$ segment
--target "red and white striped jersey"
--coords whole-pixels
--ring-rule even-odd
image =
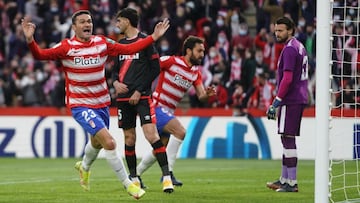
[[[202,83],[201,73],[198,66],[188,66],[186,62],[183,57],[175,56],[164,56],[160,58],[160,68],[161,70],[156,88],[153,94],[153,100],[156,106],[160,105],[169,109],[170,110],[174,111],[177,105],[191,86],[196,86]]]
[[[35,59],[42,60],[61,60],[65,74],[66,98],[65,98],[67,106],[71,108],[79,106],[94,108],[102,108],[110,105],[110,97],[105,76],[105,66],[108,56],[116,56],[120,54],[133,54],[150,45],[153,41],[151,36],[138,41],[130,45],[123,45],[103,36],[97,35],[91,37],[90,42],[80,42],[74,37],[70,39],[65,39],[53,47],[48,49],[40,49],[34,40],[28,45]]]

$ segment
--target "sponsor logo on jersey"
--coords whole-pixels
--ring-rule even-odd
[[[191,87],[192,86],[192,82],[185,79],[180,75],[176,74],[174,78],[174,82],[179,86],[181,86],[187,88],[187,89]]]
[[[139,59],[140,58],[139,53],[135,53],[137,54],[129,55],[119,55],[119,59],[120,61],[124,60],[128,60]]]
[[[74,64],[77,65],[83,66],[90,65],[100,65],[100,56],[96,56],[98,57],[74,57]]]

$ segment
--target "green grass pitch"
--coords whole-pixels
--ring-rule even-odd
[[[277,193],[265,187],[265,182],[274,180],[280,176],[281,160],[270,160],[214,159],[210,160],[202,159],[178,159],[175,167],[175,174],[179,180],[183,181],[184,186],[175,188],[175,192],[171,194],[163,194],[160,182],[160,167],[156,164],[142,175],[142,179],[148,188],[144,197],[140,200],[136,200],[129,196],[105,160],[101,159],[96,160],[92,168],[91,181],[91,191],[87,192],[83,191],[79,185],[77,172],[74,168],[75,162],[81,159],[26,159],[0,158],[0,202],[9,203],[84,203],[88,202],[95,203],[130,202],[145,202],[194,203],[206,203],[210,202],[219,203],[265,203],[280,203],[284,202],[301,203],[314,202],[314,161],[300,160],[298,172],[299,193]]]

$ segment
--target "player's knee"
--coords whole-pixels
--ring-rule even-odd
[[[107,139],[103,144],[103,148],[107,150],[114,150],[116,148],[116,144],[114,140],[112,139]]]
[[[136,138],[134,137],[125,137],[125,144],[129,146],[134,146],[136,142]]]
[[[181,128],[179,128],[176,130],[174,130],[176,131],[172,134],[179,139],[183,140],[185,138],[186,132],[185,128],[179,127]]]

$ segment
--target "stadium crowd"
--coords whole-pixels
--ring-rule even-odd
[[[42,47],[51,47],[64,38],[72,36],[71,27],[71,16],[73,12],[82,9],[90,10],[93,16],[94,30],[95,34],[101,34],[118,41],[122,36],[116,28],[114,22],[114,17],[117,11],[125,7],[131,7],[137,9],[141,15],[139,29],[146,33],[151,32],[155,23],[165,18],[170,18],[171,27],[163,38],[157,42],[156,46],[160,55],[180,55],[181,45],[184,39],[191,34],[205,39],[206,53],[201,69],[204,85],[215,85],[217,89],[217,95],[210,99],[205,105],[198,101],[194,89],[188,92],[191,107],[201,107],[232,108],[236,109],[235,115],[246,113],[246,108],[251,107],[266,110],[273,100],[275,93],[275,83],[277,60],[284,45],[276,43],[272,22],[277,18],[284,15],[293,19],[297,27],[295,36],[305,45],[309,58],[309,106],[315,105],[316,23],[316,1],[310,0],[156,0],[138,0],[134,1],[126,0],[19,0],[15,1],[5,0],[0,0],[1,23],[0,36],[0,106],[64,106],[64,76],[61,70],[61,63],[49,61],[35,61],[28,49],[19,23],[24,16],[30,16],[37,27],[36,39]],[[337,47],[333,56],[338,63],[334,64],[333,73],[338,74],[334,85],[339,92],[336,98],[338,104],[345,101],[354,104],[356,100],[356,94],[359,104],[359,93],[355,94],[355,90],[359,90],[359,76],[354,82],[353,77],[344,78],[340,73],[360,76],[358,51],[355,46],[360,45],[360,40],[356,37],[358,25],[353,22],[359,14],[358,4],[357,0],[347,0],[348,9],[338,9],[333,18],[339,20],[334,29],[337,38],[333,46]],[[111,76],[112,60],[108,62],[106,72],[112,98],[116,98],[112,85]],[[256,23],[254,27],[250,26],[246,14],[251,9],[255,9]],[[343,6],[343,1],[335,0],[334,5]],[[348,55],[353,63],[343,63]],[[349,51],[343,52],[346,46],[352,47]]]

